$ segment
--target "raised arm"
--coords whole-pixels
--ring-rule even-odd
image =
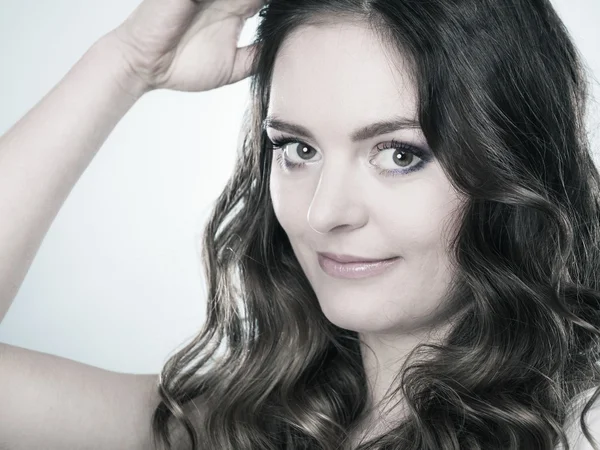
[[[48,229],[71,190],[117,123],[146,90],[142,83],[129,73],[127,64],[111,42],[112,36],[107,35],[92,46],[89,50],[57,85],[31,110],[0,138],[0,260],[0,322],[7,312],[25,277]]]
[[[244,21],[257,12],[263,0],[204,0],[197,4],[189,0],[144,0],[124,23],[94,44],[58,84],[30,111],[0,138],[0,321],[4,316],[19,289],[48,229],[72,188],[119,120],[146,91],[161,88],[198,92],[238,81],[249,75],[251,47],[236,48]],[[0,449],[89,450],[153,450],[151,417],[159,401],[157,375],[141,375],[112,372],[64,358],[0,343]],[[184,439],[181,430],[173,427],[176,439]],[[194,404],[194,410],[200,411],[202,404]]]
[[[48,229],[72,188],[117,123],[138,99],[147,91],[160,88],[184,91],[205,91],[239,81],[250,74],[250,58],[254,45],[237,49],[237,43],[245,20],[254,15],[263,4],[263,0],[144,0],[124,23],[98,41],[57,85],[29,112],[0,138],[0,277],[0,322],[4,316],[21,285]]]

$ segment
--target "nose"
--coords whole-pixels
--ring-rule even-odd
[[[363,201],[365,190],[360,181],[360,176],[357,172],[343,166],[332,164],[324,164],[321,175],[307,214],[307,220],[310,227],[319,234],[325,234],[337,229],[343,229],[350,230],[362,227],[368,220],[366,207]]]

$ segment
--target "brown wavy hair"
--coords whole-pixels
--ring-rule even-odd
[[[600,176],[592,157],[585,127],[587,85],[584,68],[568,32],[548,0],[272,0],[262,9],[255,42],[261,44],[254,60],[255,74],[251,79],[252,100],[245,117],[243,135],[234,172],[218,198],[204,232],[202,254],[208,293],[206,322],[198,335],[166,362],[158,385],[162,400],[153,414],[152,425],[156,448],[301,450],[349,448],[349,435],[361,424],[370,406],[358,334],[331,324],[325,317],[284,232],[275,216],[269,190],[271,150],[262,125],[266,115],[274,63],[284,40],[299,26],[358,21],[371,27],[385,46],[408,58],[418,94],[418,118],[427,142],[454,188],[468,199],[450,249],[458,271],[446,303],[463,309],[443,343],[420,345],[409,355],[390,398],[404,397],[409,414],[386,432],[360,445],[358,449],[464,449],[554,449],[559,442],[568,447],[564,426],[572,399],[589,389],[595,391],[578,419],[588,440],[591,436],[583,417],[599,395],[600,255]]]

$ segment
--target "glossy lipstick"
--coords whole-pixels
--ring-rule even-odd
[[[331,257],[325,256],[329,254],[318,253],[318,262],[323,271],[329,275],[336,278],[355,279],[364,278],[377,275],[385,271],[396,263],[401,257],[382,260],[369,260],[346,262],[341,262]],[[347,260],[353,258],[343,258]]]

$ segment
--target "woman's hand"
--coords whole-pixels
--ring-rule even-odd
[[[237,47],[240,34],[246,20],[256,14],[264,4],[265,0],[144,0],[123,23],[108,34],[129,66],[130,73],[141,81],[148,91],[161,88],[182,91],[204,91],[237,82],[251,74],[250,62],[255,46]]]

